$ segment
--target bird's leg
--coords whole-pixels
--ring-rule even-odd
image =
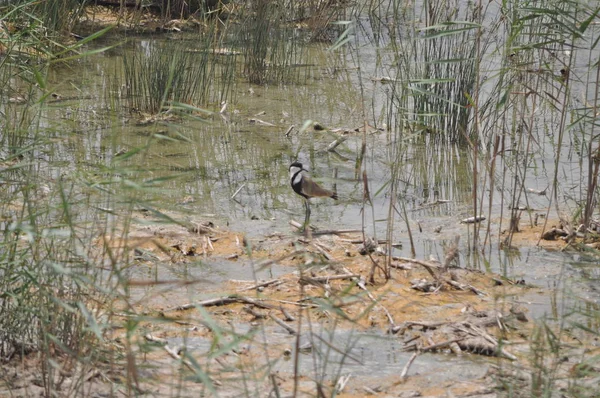
[[[309,227],[311,210],[310,209],[310,204],[308,199],[305,199],[305,208],[306,212],[305,213],[304,230],[306,231]]]

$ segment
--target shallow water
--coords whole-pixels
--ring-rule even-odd
[[[129,37],[127,44],[77,62],[69,67],[55,67],[48,73],[52,89],[61,97],[49,101],[40,121],[47,134],[56,138],[49,150],[40,152],[40,167],[48,166],[50,179],[76,177],[81,171],[109,175],[119,152],[145,146],[155,134],[161,135],[144,152],[118,165],[132,169],[130,176],[135,182],[166,177],[175,177],[150,186],[142,192],[141,199],[152,203],[155,207],[183,212],[190,219],[200,219],[202,214],[210,214],[217,223],[254,237],[276,232],[290,233],[289,219],[303,220],[303,201],[289,188],[288,165],[298,159],[310,169],[314,179],[326,186],[336,185],[340,201],[313,200],[311,222],[321,228],[357,229],[365,226],[370,236],[385,237],[389,211],[390,162],[396,161],[390,150],[396,138],[380,123],[366,135],[367,152],[364,160],[373,204],[362,211],[362,182],[356,176],[355,165],[363,134],[353,130],[363,128],[362,105],[355,64],[348,62],[349,55],[330,53],[324,45],[310,44],[306,50],[313,63],[303,66],[306,78],[301,84],[256,86],[238,80],[225,114],[212,114],[203,122],[177,119],[156,124],[138,125],[141,115],[129,112],[123,84],[123,56],[129,51],[168,44],[165,38]],[[472,154],[453,144],[410,139],[405,141],[405,153],[400,157],[403,167],[398,198],[407,209],[408,223],[415,238],[417,258],[443,257],[443,245],[460,235],[464,249],[473,227],[458,222],[472,215]],[[556,286],[566,279],[582,279],[585,297],[597,302],[598,279],[581,258],[567,254],[551,253],[535,248],[522,248],[517,255],[497,250],[499,239],[496,235],[489,247],[487,259],[464,252],[460,264],[485,269],[546,286]],[[383,114],[387,86],[367,79],[386,69],[369,61],[378,50],[364,45],[360,74],[376,121]],[[541,191],[547,187],[551,173],[553,140],[540,131],[534,170],[527,175],[524,186]],[[299,130],[308,119],[331,129],[349,129],[348,139],[333,153],[324,150],[338,136],[331,131]],[[566,190],[579,183],[581,164],[564,155],[560,168]],[[501,201],[500,192],[494,189],[488,222],[497,235],[499,215],[508,216],[507,203]],[[394,238],[405,246],[394,254],[408,254],[407,221],[396,215]],[[530,194],[520,202],[544,214],[549,203],[548,196]],[[478,198],[484,202],[483,212],[488,216],[488,191]],[[217,112],[222,106],[213,100],[206,108]],[[333,59],[344,67],[333,73],[330,64]],[[113,205],[100,196],[96,206]],[[259,119],[274,125],[264,126],[249,119]],[[185,137],[187,141],[172,141],[167,138]],[[485,170],[485,160],[480,160],[479,169]],[[440,234],[433,233],[435,227],[443,227]],[[449,202],[430,205],[439,199]],[[288,137],[284,133],[294,125]]]

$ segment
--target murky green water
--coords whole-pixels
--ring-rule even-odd
[[[69,65],[52,68],[49,74],[49,87],[60,96],[49,100],[40,120],[41,128],[55,140],[49,150],[39,152],[40,167],[48,167],[50,177],[55,180],[65,176],[95,180],[129,178],[136,183],[164,179],[146,186],[140,197],[158,208],[181,211],[191,219],[209,218],[250,236],[258,236],[274,232],[292,233],[288,220],[303,220],[303,202],[289,187],[288,165],[297,159],[307,165],[316,179],[326,186],[336,185],[341,201],[319,200],[313,203],[312,223],[321,228],[357,229],[363,227],[362,204],[362,182],[356,177],[355,165],[362,141],[363,111],[372,127],[366,135],[367,152],[364,159],[374,206],[365,209],[365,225],[370,235],[385,236],[389,209],[390,164],[397,159],[391,152],[397,136],[389,132],[383,120],[390,86],[369,79],[383,74],[389,66],[379,61],[379,50],[365,46],[358,61],[344,52],[328,52],[325,45],[310,44],[306,49],[313,63],[299,66],[305,78],[300,84],[256,86],[238,78],[225,113],[219,114],[218,94],[204,107],[215,113],[200,121],[184,118],[140,125],[141,114],[129,110],[123,76],[123,55],[129,51],[170,44],[165,37],[128,39],[126,44]],[[407,139],[401,161],[403,166],[398,198],[407,208],[408,222],[415,237],[417,256],[443,258],[443,244],[460,234],[465,245],[472,227],[458,222],[472,215],[473,155],[457,145],[426,139]],[[498,216],[508,214],[507,203],[500,200],[500,192],[494,190],[491,210],[492,236],[489,260],[465,253],[460,261],[465,265],[483,268],[543,285],[552,285],[559,274],[576,275],[582,269],[574,264],[572,256],[546,252],[536,248],[524,248],[516,255],[498,251]],[[538,152],[534,151],[532,171],[527,175],[525,185],[538,191],[547,188],[551,175],[553,145],[550,136],[540,129]],[[348,139],[332,153],[325,148],[339,136],[328,130],[300,129],[309,119],[329,128],[349,130]],[[561,167],[566,189],[579,181],[580,164],[566,158]],[[405,244],[398,254],[408,254],[407,222],[396,215],[395,239]],[[548,203],[548,196],[530,195],[522,202],[544,214]],[[584,286],[589,287],[589,298],[596,299],[595,287],[599,279],[586,275]],[[146,148],[138,154],[121,162],[116,155],[135,148]],[[96,207],[112,207],[119,204],[99,195]],[[480,196],[486,216],[490,202],[488,192]],[[122,176],[112,175],[113,166],[118,162]],[[485,160],[479,159],[478,170],[486,170]],[[259,119],[272,125],[265,125],[250,119]],[[362,99],[359,81],[364,85]],[[441,226],[440,234],[432,231]],[[449,202],[432,204],[438,200]]]

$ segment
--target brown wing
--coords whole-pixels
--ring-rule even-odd
[[[337,194],[329,190],[323,188],[307,176],[303,176],[303,181],[302,188],[304,193],[309,197],[330,197],[337,200]]]

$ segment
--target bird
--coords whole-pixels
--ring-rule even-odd
[[[290,178],[290,184],[295,193],[296,193],[304,198],[305,208],[306,212],[305,213],[304,230],[306,231],[309,224],[311,211],[310,210],[310,206],[309,199],[316,197],[328,197],[337,200],[338,198],[337,193],[326,189],[322,187],[315,182],[308,176],[301,173],[308,170],[304,169],[302,163],[296,161],[289,166]]]

